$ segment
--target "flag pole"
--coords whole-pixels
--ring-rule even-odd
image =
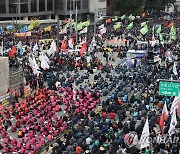
[[[72,30],[72,15],[71,4],[71,0],[70,1],[70,38],[71,40]]]
[[[59,51],[59,34],[60,26],[59,23],[60,25],[59,20],[59,15],[57,15],[57,46]]]
[[[77,24],[78,22],[77,13],[78,15],[77,10],[77,1],[75,1],[76,7],[76,45],[77,43],[78,38],[77,35]]]
[[[94,19],[94,37],[96,34],[96,10],[95,8]]]

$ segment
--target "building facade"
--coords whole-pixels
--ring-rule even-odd
[[[180,12],[180,0],[176,0],[175,7],[175,11]]]
[[[55,19],[55,15],[56,17],[58,14],[60,19],[64,19],[70,16],[70,11],[74,16],[76,13],[76,4],[77,6],[78,18],[83,20],[83,18],[87,18],[87,16],[89,12],[89,0],[0,0],[0,21],[18,19],[25,20],[29,20],[33,17],[37,17],[37,18],[42,20],[45,19]]]
[[[8,57],[0,57],[0,96],[6,93],[9,87],[9,61]]]
[[[31,17],[38,17],[41,19],[46,19],[53,18],[55,11],[55,0],[0,0],[0,20],[11,20],[16,18],[23,20],[30,20]]]
[[[92,1],[90,0],[56,0],[55,3],[55,14],[58,15],[59,15],[60,19],[62,19],[69,18],[71,13],[73,18],[74,18],[76,13],[76,5],[77,7],[78,20],[85,20],[87,18],[89,11],[89,1]]]
[[[91,20],[95,18],[97,19],[97,17],[102,16],[106,16],[106,12],[107,2],[106,0],[90,0],[89,3],[89,12]]]

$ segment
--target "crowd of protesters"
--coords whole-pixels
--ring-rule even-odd
[[[15,91],[13,105],[0,110],[0,150],[4,153],[18,152],[19,154],[40,152],[46,146],[45,153],[49,153],[58,154],[62,153],[73,154],[82,154],[129,153],[133,154],[144,153],[168,153],[179,154],[179,132],[180,122],[179,106],[177,110],[177,123],[175,131],[171,136],[167,133],[170,127],[171,117],[170,113],[164,124],[164,128],[163,133],[159,126],[163,107],[166,103],[168,111],[170,110],[174,97],[159,95],[159,83],[156,79],[176,80],[180,80],[180,56],[179,35],[180,31],[179,27],[180,23],[179,16],[173,16],[170,21],[163,18],[146,19],[150,30],[155,24],[162,24],[162,31],[164,38],[163,44],[160,40],[154,47],[150,42],[153,37],[151,29],[144,37],[139,33],[140,23],[145,21],[145,19],[135,19],[133,29],[126,30],[127,20],[123,21],[120,29],[114,30],[113,26],[113,22],[106,25],[107,31],[102,37],[97,35],[95,38],[96,46],[91,50],[85,52],[83,57],[78,53],[71,53],[60,51],[52,55],[46,55],[50,61],[48,70],[43,70],[40,66],[39,75],[35,74],[29,64],[28,57],[34,54],[35,58],[38,62],[41,54],[41,50],[50,49],[51,42],[38,43],[39,48],[36,53],[32,53],[31,44],[35,44],[40,38],[55,38],[56,34],[55,30],[48,32],[38,32],[39,37],[22,41],[23,45],[27,46],[22,56],[18,53],[12,58],[10,58],[10,68],[22,67],[25,73],[26,85],[29,85],[35,92],[28,96],[22,101],[18,100],[19,95],[17,90]],[[147,63],[147,57],[140,59],[135,59],[132,65],[127,63],[123,64],[118,62],[125,58],[129,49],[158,51],[161,62],[150,64]],[[138,141],[140,139],[147,116],[149,120],[150,137],[154,139],[163,136],[172,140],[152,142],[147,148],[140,149],[138,144],[133,142],[131,135],[137,134]],[[90,47],[94,32],[94,26],[88,26],[88,34],[78,35],[78,42],[74,43],[80,44],[80,40],[86,37],[88,47]],[[176,39],[169,43],[168,42],[170,30],[166,27],[172,22],[176,28]],[[104,46],[105,41],[115,39],[125,40],[125,45],[114,46],[112,45]],[[14,43],[18,43],[19,40],[12,40],[8,36],[4,45],[7,50]],[[148,41],[147,46],[137,44],[137,41]],[[96,32],[98,35],[98,26],[105,22],[104,20],[97,24]],[[168,60],[167,51],[171,52],[171,60]],[[175,61],[177,74],[174,74],[173,67]],[[65,34],[61,35],[60,47],[63,39]],[[55,143],[47,147],[54,139]],[[158,40],[159,36],[155,34],[154,37]],[[13,137],[14,132],[18,137]],[[10,44],[11,40],[15,42]],[[91,59],[87,60],[90,55]]]

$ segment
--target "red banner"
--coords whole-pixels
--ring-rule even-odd
[[[27,32],[23,33],[14,33],[14,37],[24,37],[31,36],[31,32]]]

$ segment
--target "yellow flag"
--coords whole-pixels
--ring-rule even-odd
[[[114,29],[116,30],[120,28],[121,24],[121,22],[117,22],[115,26],[114,24]]]
[[[28,27],[29,32],[31,30],[33,30],[33,25],[31,23]]]
[[[49,26],[45,28],[44,27],[45,33],[47,31],[51,31],[51,28],[53,27]]]

